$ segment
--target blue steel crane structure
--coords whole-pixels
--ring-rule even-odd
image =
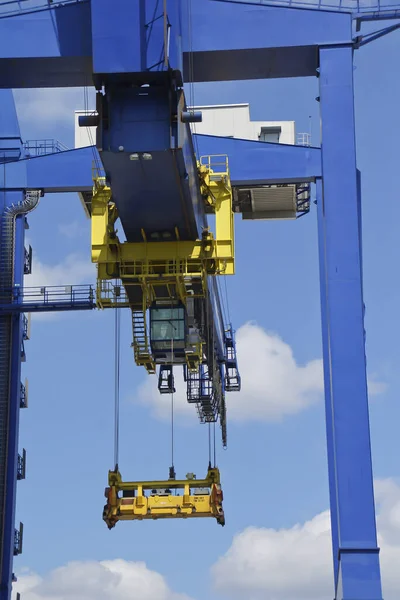
[[[17,477],[23,475],[23,460],[18,455],[18,412],[24,404],[24,389],[19,382],[24,339],[26,335],[24,310],[92,309],[95,305],[92,288],[47,296],[42,302],[23,291],[25,215],[37,205],[42,193],[74,191],[91,196],[92,148],[28,157],[22,142],[10,88],[96,86],[98,111],[91,122],[97,125],[97,146],[127,238],[138,244],[142,227],[150,235],[156,231],[174,231],[177,223],[183,240],[198,239],[205,222],[199,190],[195,156],[228,154],[232,188],[239,199],[235,210],[242,211],[240,190],[278,184],[315,184],[317,199],[326,416],[335,600],[382,600],[382,592],[375,518],[366,375],[362,264],[360,174],[356,165],[353,80],[353,49],[400,26],[398,22],[382,31],[362,36],[362,22],[400,18],[400,5],[344,0],[336,2],[200,0],[63,0],[28,0],[23,3],[3,2],[0,6],[0,195],[1,235],[0,271],[2,294],[0,309],[0,504],[0,600],[10,600],[13,553],[19,553],[22,531],[14,536],[14,517]],[[315,76],[319,77],[322,148],[309,148],[190,134],[183,85],[196,82]],[[152,157],[144,164],[144,153]]]

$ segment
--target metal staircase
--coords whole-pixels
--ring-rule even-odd
[[[145,312],[132,310],[133,341],[134,357],[136,364],[140,366],[145,366],[145,367],[149,374],[156,374],[156,367],[154,359],[149,348],[149,340],[146,323]]]
[[[231,325],[225,332],[225,350],[226,354],[225,371],[225,387],[226,391],[240,391],[241,387],[241,380],[238,368],[237,360],[235,336]]]

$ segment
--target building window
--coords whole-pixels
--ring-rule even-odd
[[[261,130],[259,137],[259,141],[266,142],[275,143],[279,143],[280,139],[281,131],[281,127],[275,127],[262,127]]]

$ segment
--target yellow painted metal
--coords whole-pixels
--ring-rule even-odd
[[[155,363],[150,350],[146,321],[146,310],[155,302],[180,300],[185,305],[187,297],[205,297],[207,293],[207,275],[234,274],[234,217],[232,209],[232,193],[227,156],[207,156],[201,158],[198,164],[198,170],[201,192],[207,212],[215,214],[216,236],[208,229],[204,230],[201,238],[193,241],[180,241],[177,228],[175,241],[147,243],[145,232],[142,232],[143,243],[120,242],[115,230],[115,223],[118,216],[116,207],[112,200],[112,193],[104,177],[95,172],[92,202],[92,261],[98,264],[97,303],[100,308],[130,306],[133,316],[133,343],[135,362],[145,367],[149,373],[155,373]],[[201,343],[185,353],[189,370],[195,372],[202,361],[203,347]],[[109,280],[119,278],[126,292],[117,294],[115,286],[109,287]],[[128,300],[134,287],[139,292],[131,295],[139,300],[134,304]]]
[[[200,158],[199,165],[199,174],[201,191],[206,204],[211,212],[215,213],[216,231],[216,243],[215,248],[217,264],[229,258],[230,271],[219,271],[215,274],[234,274],[234,217],[232,203],[232,191],[229,174],[228,157],[225,155],[208,155]]]
[[[167,242],[147,242],[143,234],[144,241],[139,243],[120,243],[114,229],[114,224],[117,217],[115,206],[111,201],[111,190],[106,184],[104,177],[95,178],[93,190],[92,209],[92,261],[98,263],[98,278],[104,280],[120,277],[125,281],[130,279],[142,281],[149,278],[172,277],[190,277],[203,272],[209,275],[234,274],[234,233],[232,203],[232,190],[230,184],[227,156],[213,164],[213,158],[222,158],[209,156],[201,159],[198,168],[202,194],[208,211],[216,214],[216,238],[210,230],[204,231],[201,239],[190,241],[180,241],[178,231],[176,240]],[[224,168],[214,172],[211,166],[215,164]]]
[[[107,501],[103,511],[103,519],[111,530],[119,520],[135,520],[169,518],[215,518],[219,524],[224,525],[225,521],[222,505],[223,497],[220,481],[220,474],[218,469],[209,467],[206,478],[198,481],[193,474],[189,474],[186,480],[173,480],[138,482],[123,482],[120,473],[116,471],[109,471],[109,485],[104,492]],[[119,496],[119,492],[126,492],[123,496]]]
[[[101,279],[111,279],[117,276],[120,260],[120,241],[116,235],[114,225],[118,217],[116,206],[111,200],[111,190],[106,184],[105,177],[99,176],[94,172],[93,180],[94,182],[93,188],[91,222],[92,246],[92,262],[98,263],[100,270],[104,271],[97,277]]]

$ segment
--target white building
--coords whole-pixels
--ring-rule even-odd
[[[276,143],[291,144],[295,143],[295,121],[252,121],[250,117],[250,106],[246,103],[241,104],[197,106],[192,109],[196,111],[202,112],[202,122],[192,126],[193,131],[200,134],[212,135]]]

